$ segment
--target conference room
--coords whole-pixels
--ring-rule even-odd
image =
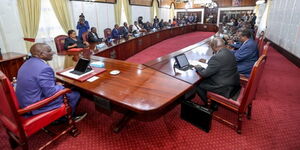
[[[279,0],[3,0],[0,10],[0,149],[129,149],[296,149],[300,148],[299,111],[300,65],[300,22],[299,13],[300,1],[294,0],[285,1]]]

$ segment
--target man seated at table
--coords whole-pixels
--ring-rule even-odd
[[[122,36],[125,38],[131,35],[129,32],[129,28],[127,23],[125,21],[123,24],[123,27],[121,31],[120,31]]]
[[[112,31],[112,38],[115,39],[120,39],[122,35],[120,31],[119,30],[119,25],[117,24],[115,24],[114,29]]]
[[[150,21],[146,22],[144,27],[145,29],[145,31],[146,29],[148,33],[149,32],[152,30],[152,26],[150,22],[148,22]]]
[[[135,20],[132,30],[133,34],[139,34],[141,32],[146,32],[146,30],[141,28],[138,24],[137,20],[136,22]]]
[[[99,38],[97,32],[96,28],[94,27],[92,27],[91,30],[92,31],[88,33],[88,42],[102,42],[102,38]]]
[[[64,47],[64,49],[69,50],[67,49],[78,48],[84,48],[85,46],[89,46],[88,42],[82,42],[82,40],[76,36],[76,34],[75,30],[69,30],[68,32],[68,36],[65,40]]]
[[[238,50],[234,51],[233,52],[235,56],[237,63],[239,73],[244,75],[248,78],[250,74],[253,66],[254,64],[258,59],[258,52],[257,43],[253,40],[251,38],[251,32],[248,30],[243,30],[239,35],[240,40],[243,44],[242,45]]]
[[[17,81],[16,93],[21,109],[53,95],[59,91],[65,88],[61,83],[57,83],[55,77],[55,73],[51,67],[46,62],[52,60],[54,52],[51,49],[49,45],[42,43],[36,43],[31,47],[30,52],[32,57],[24,63],[21,67],[18,72]],[[80,97],[80,93],[75,91],[67,94],[67,98],[69,99],[69,103],[72,109],[72,113],[75,120],[77,122],[83,119],[86,115],[86,113],[81,115],[75,116],[75,109],[79,101]],[[63,97],[61,96],[56,100],[50,103],[46,106],[26,114],[27,117],[32,116],[58,108],[63,104]]]
[[[214,54],[210,59],[208,62],[208,65],[206,69],[200,66],[195,66],[195,68],[197,72],[203,79],[197,87],[197,92],[199,96],[205,104],[206,106],[207,104],[207,91],[210,91],[221,95],[227,98],[231,98],[239,89],[240,87],[240,83],[239,74],[237,70],[237,64],[234,56],[231,52],[231,51],[225,48],[225,43],[223,39],[219,37],[215,37],[217,38],[212,39],[210,43],[210,45],[214,53]],[[217,104],[212,104],[212,108],[216,108]]]

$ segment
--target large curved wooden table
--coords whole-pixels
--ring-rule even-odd
[[[174,76],[170,70],[168,70],[168,66],[172,64],[172,56],[178,53],[187,52],[205,44],[205,42],[201,42],[188,48],[179,51],[144,64],[138,64],[122,61],[130,57],[148,47],[161,41],[178,35],[196,31],[204,31],[217,32],[217,26],[213,25],[194,24],[186,26],[167,29],[152,33],[136,38],[131,38],[127,40],[120,41],[114,45],[108,46],[102,49],[94,50],[94,55],[88,57],[93,61],[103,61],[107,71],[96,76],[100,78],[93,82],[81,82],[59,76],[57,76],[57,79],[67,84],[78,88],[85,93],[92,95],[98,109],[102,110],[110,111],[114,109],[119,110],[125,114],[123,118],[114,126],[114,131],[119,132],[126,123],[132,117],[145,119],[145,116],[150,116],[150,118],[154,116],[160,116],[161,112],[165,112],[169,107],[179,101],[192,97],[193,82],[196,82],[200,79],[194,75],[190,81],[189,77]],[[112,75],[108,73],[113,70],[119,70],[122,72],[118,75]],[[95,45],[91,44],[93,50]]]

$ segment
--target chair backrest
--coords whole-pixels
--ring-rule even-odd
[[[83,42],[87,42],[88,36],[89,31],[82,33],[82,36]]]
[[[262,37],[258,38],[258,44],[259,56],[263,55],[262,54],[262,52],[264,47],[265,41],[264,43],[264,39],[265,38]]]
[[[0,121],[3,123],[4,127],[8,129],[14,133],[19,132],[20,134],[21,130],[20,132],[21,129],[24,136],[25,133],[21,124],[21,121],[17,111],[19,108],[19,104],[17,100],[16,95],[12,86],[8,78],[0,71],[0,105]]]
[[[250,75],[249,80],[246,86],[243,99],[241,103],[240,109],[238,109],[242,112],[244,112],[248,105],[252,102],[255,97],[255,93],[256,93],[259,82],[263,73],[264,68],[266,61],[267,56],[263,55],[259,57],[259,58],[256,62],[253,67]]]
[[[124,28],[124,26],[120,26],[118,30],[121,34],[123,34]]]
[[[54,39],[57,50],[57,53],[64,51],[65,51],[64,46],[65,39],[69,36],[66,35],[60,35],[54,38]]]
[[[269,49],[270,42],[268,42],[264,45],[262,53],[259,55],[263,55],[267,56],[267,53]]]
[[[107,37],[111,36],[112,32],[113,31],[109,28],[105,28],[107,29],[104,29],[104,37],[107,38]]]

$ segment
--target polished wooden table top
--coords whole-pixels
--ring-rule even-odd
[[[117,104],[135,112],[141,113],[155,111],[163,108],[174,101],[181,96],[188,90],[193,87],[187,83],[155,70],[148,67],[141,67],[144,65],[135,64],[131,63],[102,57],[92,56],[92,61],[102,60],[105,64],[106,72],[102,73],[97,76],[100,78],[93,82],[80,82],[70,79],[59,76],[57,76],[58,79],[67,83],[73,85],[91,93],[97,96],[110,100],[112,103]],[[111,75],[109,72],[113,70],[120,70],[120,74],[116,75]]]
[[[27,56],[26,54],[22,54],[14,52],[9,52],[7,53],[2,53],[2,55],[0,55],[0,62],[8,61],[11,60],[19,58],[23,58]]]
[[[200,42],[185,48],[170,54],[166,55],[144,64],[145,65],[149,67],[162,72],[176,78],[186,82],[194,85],[198,83],[200,81],[200,77],[193,68],[193,70],[182,71],[176,69],[176,73],[174,72],[174,68],[173,68],[175,61],[174,56],[184,53],[189,61],[190,63],[194,61],[198,61],[202,58],[203,59],[209,60],[212,55],[212,51],[210,47],[209,46],[209,42],[210,38],[207,39]]]

